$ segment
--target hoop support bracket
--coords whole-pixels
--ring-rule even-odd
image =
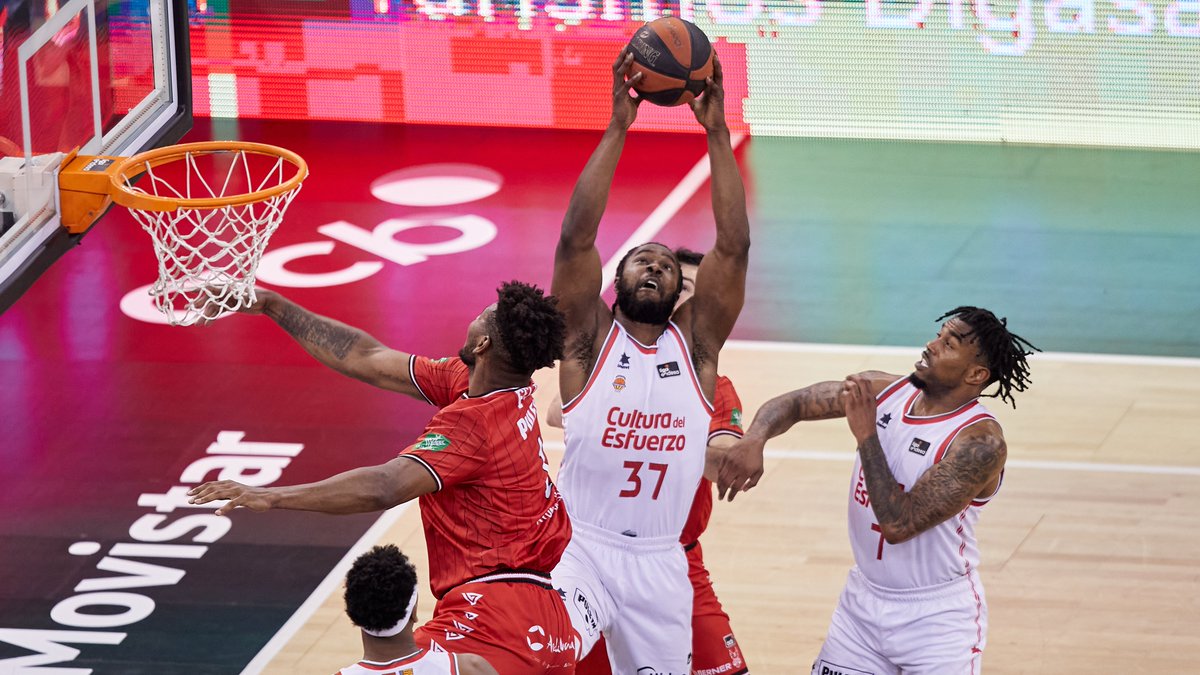
[[[103,156],[84,156],[71,154],[64,162],[64,167],[59,174],[60,217],[62,225],[72,234],[85,233],[112,203],[112,174],[118,162],[124,158]]]

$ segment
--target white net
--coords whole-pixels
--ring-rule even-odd
[[[164,313],[171,325],[187,326],[251,306],[256,300],[254,289],[256,271],[263,252],[300,186],[298,182],[294,188],[273,196],[243,204],[206,208],[191,207],[184,201],[176,210],[158,211],[129,209],[153,239],[158,263],[158,280],[149,291],[157,308]],[[178,160],[157,166],[145,165],[145,174],[137,186],[126,183],[129,191],[184,200],[221,198],[264,191],[288,181],[285,158],[240,151],[189,152]]]

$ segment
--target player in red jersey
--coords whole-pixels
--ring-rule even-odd
[[[749,671],[731,626],[730,619],[718,600],[709,574],[704,564],[699,538],[708,526],[713,506],[713,483],[724,449],[743,436],[741,400],[728,377],[718,376],[714,401],[714,413],[710,421],[705,476],[700,482],[680,538],[688,560],[688,574],[694,593],[692,612],[692,659],[691,670],[694,675],[744,675]],[[680,266],[682,289],[676,304],[676,309],[693,294],[697,270],[705,254],[681,247],[674,251]],[[577,666],[577,675],[610,675],[612,671],[602,637],[597,645]],[[547,424],[562,428],[561,399],[556,398],[547,415]]]
[[[438,602],[431,619],[415,632],[417,644],[435,649],[480,654],[500,673],[573,673],[578,639],[559,594],[549,585],[549,575],[570,539],[571,525],[559,494],[549,476],[533,399],[532,373],[562,357],[564,322],[555,302],[536,287],[512,281],[499,287],[497,303],[485,309],[471,324],[458,359],[431,360],[388,349],[363,332],[313,314],[273,293],[266,293],[249,312],[270,315],[315,357],[342,372],[386,388],[422,397],[440,408],[417,441],[385,464],[351,470],[318,482],[296,486],[250,487],[230,481],[211,481],[190,490],[193,504],[229,499],[215,513],[223,515],[240,506],[259,511],[275,508],[339,513],[376,512],[419,497],[430,563],[430,586]]]

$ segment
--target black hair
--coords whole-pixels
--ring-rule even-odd
[[[415,568],[405,555],[393,544],[376,546],[356,559],[346,577],[346,588],[344,596],[347,615],[356,626],[373,631],[385,630],[394,626],[402,618],[417,586],[417,576]]]
[[[678,247],[673,251],[677,261],[681,265],[688,265],[699,266],[706,255],[684,247]]]
[[[557,298],[545,295],[539,287],[514,280],[503,284],[498,289],[498,302],[489,322],[490,326],[498,336],[501,350],[514,371],[531,374],[540,368],[552,366],[555,360],[563,358],[566,329],[565,318],[557,306]]]
[[[937,319],[939,323],[949,318],[957,318],[972,328],[972,336],[990,372],[990,379],[987,384],[998,383],[997,392],[986,396],[997,397],[1015,407],[1015,401],[1012,396],[1013,391],[1025,391],[1031,382],[1029,367],[1025,357],[1041,350],[1026,340],[1007,330],[1007,318],[997,318],[995,314],[988,310],[971,306],[961,306],[947,312]]]

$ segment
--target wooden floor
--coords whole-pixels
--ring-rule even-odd
[[[1003,490],[981,517],[982,576],[990,605],[990,631],[984,662],[989,673],[1195,672],[1194,656],[1200,644],[1200,534],[1192,515],[1200,509],[1200,440],[1188,421],[1200,421],[1200,360],[1081,357],[1051,354],[1035,358],[1032,390],[1018,397],[1018,410],[991,404],[1004,426],[1011,454]],[[843,420],[805,424],[769,444],[767,471],[760,486],[731,504],[718,504],[704,542],[708,566],[754,673],[806,673],[817,652],[851,560],[845,527],[852,440]],[[786,390],[868,368],[907,373],[919,350],[737,343],[722,352],[722,369],[738,386],[749,416],[765,400]],[[360,657],[359,635],[342,613],[340,585],[332,593],[261,671],[269,674],[330,673]],[[427,568],[417,506],[400,507],[378,541],[395,543],[415,558],[424,583]],[[539,372],[543,410],[556,391],[555,372]],[[425,591],[418,614],[427,618],[433,600]],[[548,446],[561,449],[561,436],[546,428]]]

